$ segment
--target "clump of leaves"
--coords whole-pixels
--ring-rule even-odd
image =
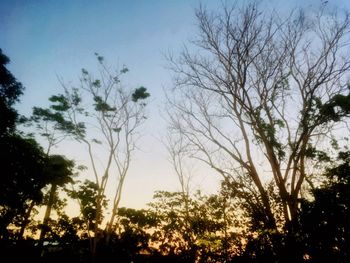
[[[150,93],[148,93],[146,88],[142,86],[138,88],[137,88],[132,95],[132,100],[133,102],[137,102],[139,100],[143,100],[149,97],[150,95]]]

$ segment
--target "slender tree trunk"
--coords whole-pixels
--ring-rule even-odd
[[[114,207],[113,208],[111,218],[109,222],[106,227],[106,245],[108,245],[110,241],[111,236],[114,230],[115,230],[113,226],[117,213],[118,205]]]
[[[100,231],[99,226],[102,216],[102,211],[103,193],[103,189],[101,188],[100,187],[99,192],[96,198],[96,212],[95,219],[94,232],[94,236],[92,240],[91,260],[92,263],[98,262],[97,261],[97,247],[99,242],[101,238],[101,235]]]
[[[40,233],[40,237],[39,239],[41,242],[42,243],[45,237],[47,230],[48,225],[48,221],[49,221],[52,208],[52,206],[54,202],[57,186],[56,184],[52,184],[50,192],[50,194],[46,210],[41,231]]]
[[[21,228],[18,235],[18,239],[23,239],[23,234],[24,236],[25,229],[27,226],[29,222],[29,218],[33,209],[35,205],[35,202],[32,200],[29,207],[26,212],[24,220],[21,226]]]
[[[119,184],[116,193],[113,203],[113,208],[111,217],[109,222],[107,225],[106,238],[106,242],[107,246],[109,244],[111,235],[114,230],[115,230],[113,226],[118,211],[119,205],[121,198],[125,176],[125,174],[124,174],[119,182]]]

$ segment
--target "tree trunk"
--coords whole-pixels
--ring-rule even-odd
[[[18,239],[23,239],[23,237],[25,229],[29,222],[29,218],[34,207],[35,203],[33,200],[32,200],[30,205],[25,215],[25,217],[23,223],[22,223],[20,231],[18,235]]]
[[[48,221],[49,221],[52,208],[52,206],[54,202],[57,186],[56,184],[52,184],[50,192],[50,194],[46,210],[45,215],[43,221],[42,228],[40,233],[40,237],[39,239],[41,242],[42,243],[45,237],[47,231],[48,225]]]

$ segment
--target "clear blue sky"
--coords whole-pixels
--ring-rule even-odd
[[[161,54],[169,50],[176,54],[187,40],[196,33],[194,10],[199,6],[200,0],[117,0],[113,1],[51,0],[0,0],[0,47],[11,60],[9,69],[26,88],[22,101],[18,108],[22,113],[29,114],[33,106],[42,106],[46,104],[48,97],[61,91],[56,75],[62,76],[66,81],[77,81],[81,68],[94,68],[95,64],[94,52],[98,52],[106,58],[109,63],[116,66],[125,64],[131,70],[127,79],[130,85],[142,85],[148,88],[152,96],[149,113],[151,118],[145,128],[145,137],[141,146],[143,153],[137,155],[126,183],[123,205],[139,207],[150,201],[154,190],[176,190],[178,186],[176,177],[166,159],[166,153],[159,140],[165,127],[159,116],[163,100],[162,88],[170,85],[171,73],[163,67],[166,63]],[[303,5],[312,6],[322,2],[318,0],[290,1],[266,0],[266,4],[283,8],[289,5]],[[216,178],[209,171],[198,181],[204,185],[211,185]],[[220,6],[220,1],[202,1],[210,10]],[[330,0],[331,5],[348,6],[350,1]]]
[[[26,94],[22,100],[27,106],[27,100],[35,99],[37,102],[46,99],[48,94],[58,88],[56,74],[61,76],[68,80],[76,79],[79,72],[82,67],[90,68],[96,62],[93,53],[97,52],[106,57],[111,64],[125,64],[130,68],[132,77],[135,82],[158,90],[158,86],[167,79],[165,70],[162,66],[163,62],[161,53],[169,49],[176,49],[185,41],[194,24],[193,11],[198,1],[81,1],[77,0],[71,1],[13,1],[0,1],[0,44],[5,54],[9,56],[12,61],[10,68],[17,77],[27,88]]]
[[[144,136],[140,146],[141,150],[134,158],[125,187],[125,193],[121,204],[133,207],[140,207],[150,201],[155,190],[178,190],[178,182],[167,160],[166,152],[159,139],[166,126],[159,117],[163,99],[163,87],[170,85],[170,72],[163,67],[167,64],[162,55],[169,50],[176,52],[192,36],[195,26],[194,9],[199,6],[199,1],[178,0],[174,1],[47,1],[9,1],[0,1],[0,47],[11,60],[10,70],[26,88],[25,93],[18,108],[22,114],[30,114],[32,106],[45,106],[50,95],[62,92],[57,80],[57,75],[61,76],[67,81],[77,82],[81,68],[94,68],[96,64],[94,52],[97,52],[105,57],[108,63],[116,66],[125,64],[130,70],[125,80],[132,86],[142,85],[148,88],[151,94],[151,101],[149,109],[149,120],[144,129]],[[69,157],[82,161],[78,153],[70,149],[57,149]],[[200,180],[206,182],[205,178]]]

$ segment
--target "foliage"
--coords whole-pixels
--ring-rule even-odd
[[[40,240],[43,240],[49,227],[48,222],[50,218],[52,208],[56,208],[56,212],[60,212],[61,208],[65,206],[65,201],[61,202],[57,192],[58,188],[63,186],[69,183],[73,183],[72,175],[74,175],[73,170],[75,165],[73,161],[67,159],[63,156],[59,155],[51,155],[47,157],[47,163],[45,167],[45,173],[47,180],[51,187],[47,194],[47,197],[43,204],[46,205],[46,210],[45,214],[41,228],[42,228],[40,235]]]
[[[66,159],[64,156],[60,155],[51,155],[49,156],[48,157],[48,163],[46,167],[46,175],[50,184],[54,184],[58,186],[64,186],[64,185],[69,183],[73,183],[73,178],[74,174],[73,170],[75,166],[75,165],[74,161]]]
[[[189,206],[186,210],[184,206],[183,194],[178,192],[168,192],[160,191],[155,193],[154,197],[155,201],[149,205],[153,213],[157,215],[157,225],[152,236],[152,240],[158,246],[161,253],[171,255],[177,255],[184,261],[191,262],[197,259],[201,262],[208,262],[227,261],[232,255],[232,251],[238,252],[241,246],[241,241],[237,232],[238,224],[237,215],[233,207],[230,199],[222,195],[204,196],[199,192],[193,198],[187,197]]]
[[[350,219],[350,151],[341,151],[338,156],[338,160],[333,166],[328,168],[325,174],[327,179],[322,186],[313,190],[312,193],[314,197],[313,201],[304,200],[302,204],[300,216],[301,234],[301,241],[305,246],[305,253],[310,258],[310,262],[330,261],[339,262],[347,262],[350,258],[350,229],[349,225]]]
[[[0,126],[0,136],[8,132],[14,132],[17,120],[18,120],[18,113],[13,107],[16,102],[19,102],[19,98],[23,93],[24,88],[21,83],[17,81],[15,77],[12,74],[5,66],[11,61],[0,49],[0,121],[1,119]]]
[[[78,201],[80,207],[80,211],[82,224],[80,229],[86,233],[90,231],[94,231],[96,222],[97,219],[99,224],[103,219],[103,213],[100,214],[100,217],[96,217],[97,208],[96,199],[98,192],[98,186],[93,182],[85,179],[84,183],[78,184],[78,188],[73,190],[67,190],[68,195],[72,198]],[[103,197],[102,207],[105,209],[107,206],[107,201],[105,197]]]
[[[1,176],[2,182],[0,185],[0,190],[2,194],[2,198],[0,199],[1,237],[7,232],[6,228],[11,223],[20,226],[30,202],[40,203],[42,200],[42,194],[41,189],[48,183],[48,179],[45,173],[45,169],[47,161],[41,147],[32,139],[25,139],[18,135],[12,135],[10,136],[2,137],[0,140],[0,157],[2,169]]]
[[[18,113],[13,107],[15,103],[19,101],[19,97],[23,92],[23,87],[5,66],[9,63],[8,57],[2,53],[0,48],[0,146],[0,163],[2,168],[0,189],[2,196],[0,200],[0,239],[7,239],[11,231],[8,227],[11,224],[16,227],[20,226],[25,222],[27,209],[31,206],[31,202],[39,203],[42,199],[42,195],[41,190],[48,182],[45,176],[45,168],[47,161],[42,149],[34,139],[25,137],[16,132],[16,125],[19,120]]]

